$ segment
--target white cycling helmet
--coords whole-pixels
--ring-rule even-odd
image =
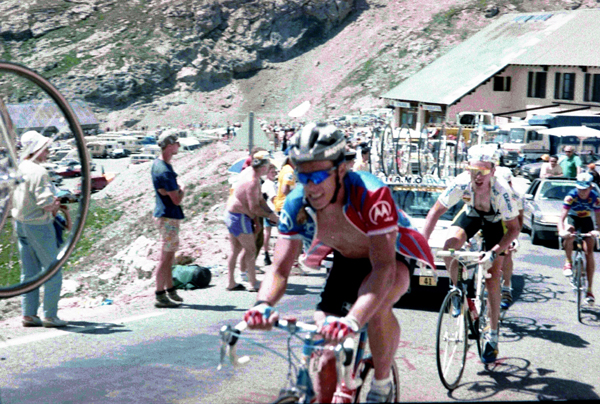
[[[490,162],[496,165],[499,164],[500,158],[500,152],[495,144],[482,144],[480,145],[475,145],[468,149],[468,161],[471,162],[481,161],[486,162]]]

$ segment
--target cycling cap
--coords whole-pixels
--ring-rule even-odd
[[[577,180],[576,184],[576,188],[578,189],[582,189],[583,190],[589,188],[592,184],[593,180],[593,176],[589,173],[584,173],[577,174],[576,180]]]
[[[346,144],[345,138],[343,133],[333,125],[322,123],[309,123],[301,131],[292,138],[289,153],[290,158],[295,165],[307,162],[328,160],[332,161],[336,164],[344,160]]]
[[[42,135],[36,131],[32,130],[26,132],[22,135],[20,140],[23,148],[23,158],[35,153],[40,150],[44,147],[46,147],[51,143],[51,139]]]
[[[500,156],[500,152],[496,145],[490,145],[483,144],[472,146],[468,151],[468,161],[473,162],[477,161],[490,162],[495,164],[499,163]]]
[[[507,167],[497,167],[495,172],[495,176],[503,179],[507,182],[511,182],[512,178],[513,178],[512,171]]]
[[[257,151],[252,157],[251,167],[257,168],[262,166],[268,163],[271,163],[271,160],[269,158],[269,152],[265,151]]]

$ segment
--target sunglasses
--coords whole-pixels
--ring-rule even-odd
[[[470,166],[466,168],[471,174],[475,176],[480,175],[484,176],[490,174],[491,170],[492,169],[484,169]]]
[[[307,173],[303,173],[296,171],[295,174],[297,179],[301,184],[306,185],[311,181],[312,181],[314,185],[318,185],[326,180],[337,167],[335,166],[327,170],[323,170]]]

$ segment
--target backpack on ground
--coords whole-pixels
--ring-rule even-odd
[[[193,264],[191,265],[177,265],[172,268],[173,282],[173,286],[178,289],[192,290],[194,289],[203,288],[209,285],[212,277],[212,274],[209,268]]]

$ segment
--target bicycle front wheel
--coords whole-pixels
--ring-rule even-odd
[[[21,65],[0,61],[0,298],[9,298],[38,288],[58,271],[72,252],[82,232],[89,204],[90,182],[90,164],[81,126],[71,105],[53,85],[37,73]],[[48,190],[52,190],[65,206],[60,216],[71,221],[70,230],[57,224],[63,244],[55,246],[47,244],[55,237],[34,237],[27,219],[23,214],[24,198],[14,198],[15,191],[27,185],[21,164],[26,158],[45,168],[51,182],[44,182]],[[32,129],[52,140],[47,158],[43,156],[43,148],[29,154],[30,149],[24,150],[20,142],[21,135]],[[47,164],[58,147],[69,152],[68,157],[80,164],[73,166]],[[28,257],[24,266],[20,254],[20,247]],[[84,104],[77,104],[77,108],[85,109]],[[48,251],[58,251],[49,255]]]
[[[466,303],[459,290],[455,289],[449,292],[444,300],[438,316],[436,340],[436,359],[438,372],[440,379],[445,387],[449,390],[453,390],[458,386],[464,370],[468,348],[468,336]],[[463,302],[461,306],[460,314],[455,317],[453,313],[453,306],[452,301],[457,298]]]
[[[354,399],[354,403],[365,403],[374,375],[374,368],[372,356],[369,355],[361,360],[357,368],[356,376],[362,380],[362,384],[357,388]],[[400,381],[399,374],[396,362],[394,360],[391,367],[392,385],[392,398],[388,402],[392,403],[396,402],[400,402]]]
[[[573,265],[573,281],[575,290],[577,305],[577,318],[579,322],[581,322],[582,306],[582,301],[586,292],[586,286],[583,281],[582,274],[585,269],[583,257],[581,252],[577,252]]]
[[[485,335],[484,331],[488,325],[487,310],[487,300],[486,293],[482,291],[482,295],[480,298],[480,306],[478,309],[479,316],[476,322],[475,327],[477,330],[477,344],[479,356],[481,358],[485,342]]]

